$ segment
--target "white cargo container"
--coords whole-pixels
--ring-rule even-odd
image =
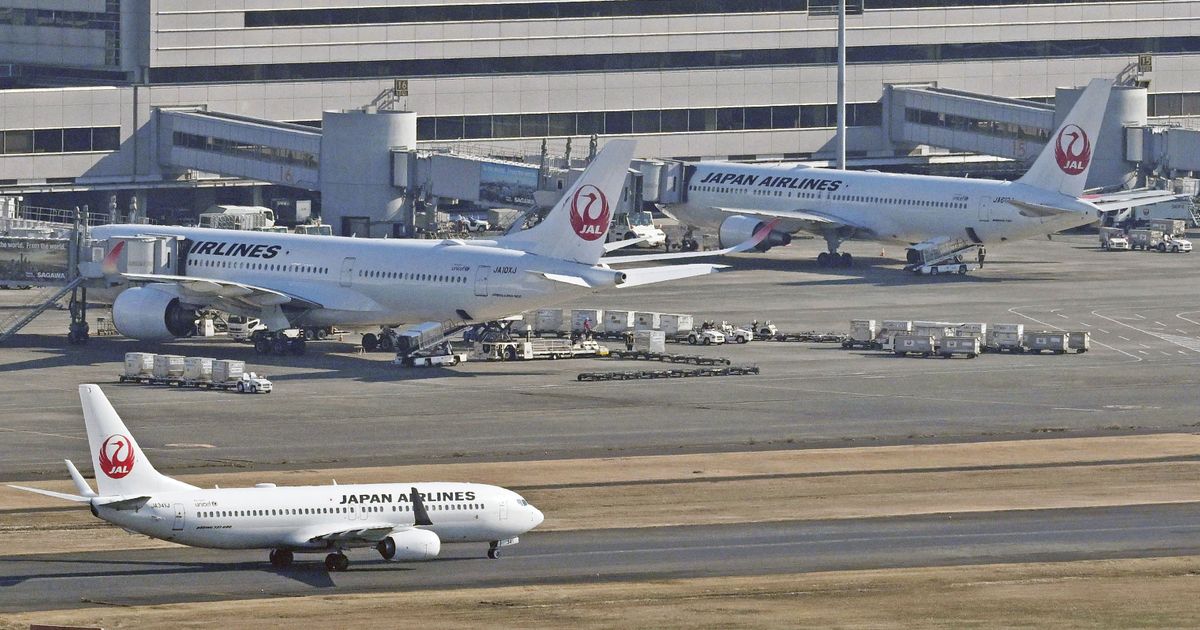
[[[210,381],[212,378],[212,366],[214,359],[206,357],[186,357],[184,360],[184,367],[182,377],[185,381]]]
[[[180,355],[155,355],[152,369],[154,378],[159,380],[178,379],[182,377],[184,369],[184,357]]]
[[[923,336],[927,335],[934,338],[935,345],[940,343],[941,339],[947,336],[953,336],[955,327],[960,323],[928,321],[914,321],[912,334],[918,336]]]
[[[617,310],[606,310],[604,313],[604,324],[603,331],[608,334],[615,334],[619,335],[634,328],[635,320],[635,312],[631,311]]]
[[[886,334],[907,333],[912,332],[913,322],[909,320],[883,320],[880,325],[880,335]]]
[[[576,333],[582,333],[589,329],[593,333],[604,332],[604,311],[600,309],[573,309],[571,312],[571,332]]]
[[[1029,352],[1038,354],[1044,351],[1052,352],[1056,354],[1062,354],[1068,351],[1069,345],[1069,337],[1065,332],[1045,331],[1037,331],[1035,332],[1026,332],[1023,338],[1023,346]]]
[[[675,335],[681,332],[691,331],[694,327],[694,316],[685,314],[662,314],[659,319],[659,329],[667,335]]]
[[[1148,228],[1160,230],[1166,235],[1171,236],[1184,236],[1186,232],[1186,222],[1181,219],[1157,218],[1145,220],[1145,224]]]
[[[990,351],[1021,351],[1024,332],[1024,324],[995,324],[990,327],[988,334],[985,338],[985,348]]]
[[[969,335],[965,336],[947,336],[943,338],[938,350],[938,354],[944,358],[949,358],[955,355],[964,355],[970,358],[976,358],[981,351],[980,339],[976,336]]]
[[[976,337],[982,342],[987,339],[988,327],[988,323],[964,323],[954,327],[953,332],[955,336],[964,337]]]
[[[1078,353],[1084,353],[1090,350],[1090,331],[1068,331],[1068,347]]]
[[[564,334],[568,332],[565,325],[563,309],[538,309],[535,313],[535,317],[533,330],[538,333],[553,333]]]
[[[152,376],[156,355],[153,353],[133,352],[125,353],[124,368],[124,372],[122,382],[127,378],[131,378],[135,379]]]
[[[661,313],[653,312],[635,312],[634,330],[658,330],[661,326]]]
[[[640,352],[656,353],[660,354],[665,353],[665,342],[666,336],[663,331],[649,330],[641,330],[634,333],[632,350]]]
[[[905,356],[910,353],[917,354],[923,357],[931,356],[936,350],[935,341],[932,336],[915,334],[900,334],[892,337],[890,347],[896,356]]]
[[[213,382],[218,383],[224,383],[233,382],[241,379],[242,375],[245,371],[245,365],[243,361],[237,360],[213,360],[211,368],[211,373]]]
[[[876,326],[876,321],[872,319],[854,319],[850,321],[850,330],[849,335],[842,343],[842,348],[855,348],[859,347],[864,348],[873,349],[878,347],[876,339],[878,332]]]

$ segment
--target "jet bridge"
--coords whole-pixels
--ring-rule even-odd
[[[893,85],[886,88],[884,100],[891,142],[902,145],[927,145],[956,151],[986,154],[1017,160],[1031,159],[1041,151],[1055,126],[1055,107],[1034,101],[994,96],[936,87],[932,85]]]
[[[236,115],[195,110],[159,109],[157,113],[158,153],[160,163],[169,168],[188,169],[313,190],[319,189],[319,160],[322,134],[320,130],[304,126]]]

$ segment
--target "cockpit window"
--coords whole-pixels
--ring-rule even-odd
[[[523,499],[518,499],[518,504],[522,506],[527,506],[529,505],[527,501],[526,500],[522,498]]]

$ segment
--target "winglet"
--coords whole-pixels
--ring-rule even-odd
[[[71,460],[64,460],[70,475],[80,495],[86,497],[95,497],[97,495],[90,487]]]
[[[428,526],[433,524],[424,505],[417,488],[413,487],[411,489],[410,500],[414,515],[414,525],[421,526]]]

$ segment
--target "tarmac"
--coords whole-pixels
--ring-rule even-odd
[[[721,274],[664,286],[610,291],[561,307],[626,309],[682,313],[740,324],[771,319],[782,331],[847,331],[850,318],[1024,323],[1028,329],[1087,330],[1093,335],[1090,353],[1062,355],[984,355],[976,359],[903,358],[828,344],[755,342],[744,345],[674,348],[760,366],[760,376],[580,383],[578,372],[638,368],[639,364],[596,359],[465,364],[447,369],[394,367],[390,355],[356,353],[357,336],[310,345],[306,356],[257,356],[250,346],[218,338],[149,344],[117,337],[94,337],[85,347],[65,344],[66,312],[50,311],[0,349],[0,480],[24,482],[66,478],[61,459],[70,458],[86,470],[89,459],[75,385],[99,382],[160,471],[171,473],[359,467],[440,462],[475,462],[1071,437],[1196,432],[1196,375],[1200,360],[1200,282],[1195,255],[1100,251],[1094,235],[1078,234],[993,247],[984,269],[965,276],[921,277],[902,271],[898,258],[880,257],[880,245],[853,241],[844,246],[857,260],[853,269],[821,269],[814,260],[824,241],[804,239],[765,254],[732,256]],[[979,538],[947,532],[938,518],[875,519],[531,534],[498,569],[469,550],[429,564],[396,566],[374,560],[332,580],[339,590],[561,582],[637,577],[735,575],[798,570],[1195,554],[1196,503],[1173,506],[972,514]],[[327,587],[265,569],[254,553],[170,549],[13,557],[2,561],[0,610],[78,606],[80,591],[124,603],[177,602],[181,590],[199,599],[245,596],[252,581],[269,579],[271,594]],[[276,393],[260,396],[116,384],[125,351],[237,358],[275,382]],[[31,298],[31,291],[0,291],[0,313]],[[527,485],[554,483],[552,479],[528,479]],[[298,576],[322,573],[300,566]]]

